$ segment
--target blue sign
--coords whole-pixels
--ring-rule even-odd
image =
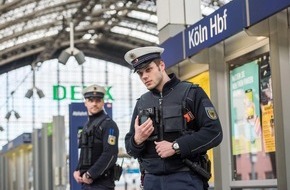
[[[81,187],[75,180],[73,176],[73,173],[77,165],[78,161],[78,140],[77,135],[80,129],[82,129],[86,122],[88,118],[87,114],[87,110],[83,103],[73,103],[69,105],[69,157],[70,163],[69,161],[70,173],[70,189],[73,190],[81,189]]]
[[[184,59],[183,50],[183,33],[180,33],[175,36],[164,42],[164,43],[160,45],[165,49],[162,55],[162,58],[166,64],[166,66],[167,68],[173,65],[178,62],[182,61]]]
[[[197,53],[202,50],[211,46],[239,32],[243,30],[246,25],[245,4],[245,0],[235,0],[223,6],[217,10],[213,13],[188,28],[184,31],[185,41],[184,39],[185,47],[185,54],[187,58]]]
[[[208,48],[234,35],[248,27],[290,6],[290,0],[234,0],[221,7],[211,14],[197,22],[175,36],[165,41],[161,46],[165,48],[165,50],[162,57],[168,67],[178,63],[187,57],[191,57],[206,48]]]
[[[274,14],[290,6],[290,1],[288,0],[250,0],[248,1],[249,7],[249,13],[250,25],[252,25]]]
[[[69,167],[70,175],[69,173],[70,185],[70,189],[73,190],[80,190],[81,188],[80,184],[78,184],[75,180],[73,176],[73,172],[74,172],[77,166],[78,162],[78,155],[79,157],[78,150],[78,134],[79,130],[81,130],[86,123],[88,119],[87,110],[83,103],[71,103],[69,106],[69,157],[70,161],[69,163]],[[112,118],[112,103],[105,103],[104,108],[108,115]]]

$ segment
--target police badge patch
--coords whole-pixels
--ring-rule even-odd
[[[109,131],[108,142],[108,144],[113,145],[115,145],[116,141],[116,136],[112,135],[114,134],[114,129],[111,128]]]
[[[212,107],[205,107],[205,110],[207,115],[210,119],[215,120],[217,119],[217,115],[215,109]]]
[[[108,144],[113,145],[115,145],[116,141],[116,136],[110,135],[108,137]]]

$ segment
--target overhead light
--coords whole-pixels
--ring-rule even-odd
[[[26,92],[25,97],[27,98],[31,98],[33,95],[33,89],[30,89]]]
[[[62,51],[59,57],[58,56],[58,61],[63,64],[65,65],[67,62],[70,56],[71,56],[69,52],[65,51]]]
[[[14,117],[15,115],[16,119],[19,119],[20,117],[19,113],[15,111],[14,112]]]
[[[34,87],[30,89],[26,92],[25,97],[30,99],[33,95],[34,93],[34,91],[32,90],[36,89],[36,92],[39,98],[41,98],[45,97],[45,95],[42,90],[36,87]]]
[[[11,115],[11,111],[10,111],[6,114],[5,118],[6,118],[8,121]]]
[[[45,97],[45,96],[42,90],[37,88],[36,88],[38,96],[40,97],[38,98],[42,98]]]
[[[6,119],[9,120],[12,114],[13,111],[15,117],[17,118],[15,119],[19,119],[20,117],[19,113],[14,110],[14,95],[15,91],[13,91],[11,92],[12,100],[12,110],[11,110],[8,112],[7,113],[5,116]]]
[[[71,48],[66,48],[68,49],[63,50],[58,58],[59,63],[61,63],[65,65],[67,62],[70,56],[74,56],[79,65],[82,65],[86,60],[85,61],[85,57],[84,53],[76,48],[75,47],[72,51]]]
[[[13,112],[16,119],[19,119],[20,118],[20,114],[14,110],[12,110],[8,112],[5,117],[8,121],[9,120],[12,114],[12,112]]]
[[[33,75],[33,87],[26,92],[25,97],[30,99],[33,95],[34,91],[35,88],[37,93],[39,97],[40,98],[46,97],[45,96],[42,90],[36,87],[35,84],[35,65],[32,65]]]
[[[83,52],[81,51],[79,51],[79,52],[75,54],[75,58],[79,65],[83,64],[86,60],[85,61],[85,56]]]
[[[82,65],[85,61],[85,56],[83,52],[78,49],[74,47],[74,32],[73,22],[70,22],[70,47],[62,51],[58,58],[58,61],[61,63],[65,65],[67,62],[70,56],[74,56],[79,65]]]

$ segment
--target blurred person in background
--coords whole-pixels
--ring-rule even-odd
[[[82,185],[82,190],[112,190],[115,188],[114,175],[114,167],[116,163],[118,154],[118,144],[119,130],[116,123],[104,112],[104,101],[105,91],[104,87],[97,85],[92,85],[83,89],[84,103],[87,109],[88,115],[88,121],[79,135],[79,147],[81,150],[78,165],[73,175],[76,181]]]

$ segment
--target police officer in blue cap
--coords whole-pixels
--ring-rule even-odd
[[[144,94],[137,100],[132,117],[130,130],[125,137],[125,142],[127,153],[135,158],[137,157],[144,175],[143,185],[145,190],[199,190],[208,189],[208,181],[210,177],[210,162],[207,157],[206,152],[210,149],[217,146],[221,143],[223,135],[220,120],[212,103],[202,88],[189,82],[182,82],[173,74],[166,74],[164,61],[160,58],[164,49],[159,47],[140,47],[127,52],[124,57],[138,75],[148,90],[148,92]]]
[[[114,166],[117,160],[118,152],[118,144],[119,130],[115,122],[107,115],[103,109],[104,105],[104,99],[105,91],[104,87],[97,85],[92,85],[83,89],[83,94],[89,118],[87,123],[83,129],[79,137],[79,148],[81,149],[79,162],[77,167],[73,174],[76,181],[81,184],[83,190],[90,190],[94,189],[103,190],[113,190],[115,186],[114,179]]]

